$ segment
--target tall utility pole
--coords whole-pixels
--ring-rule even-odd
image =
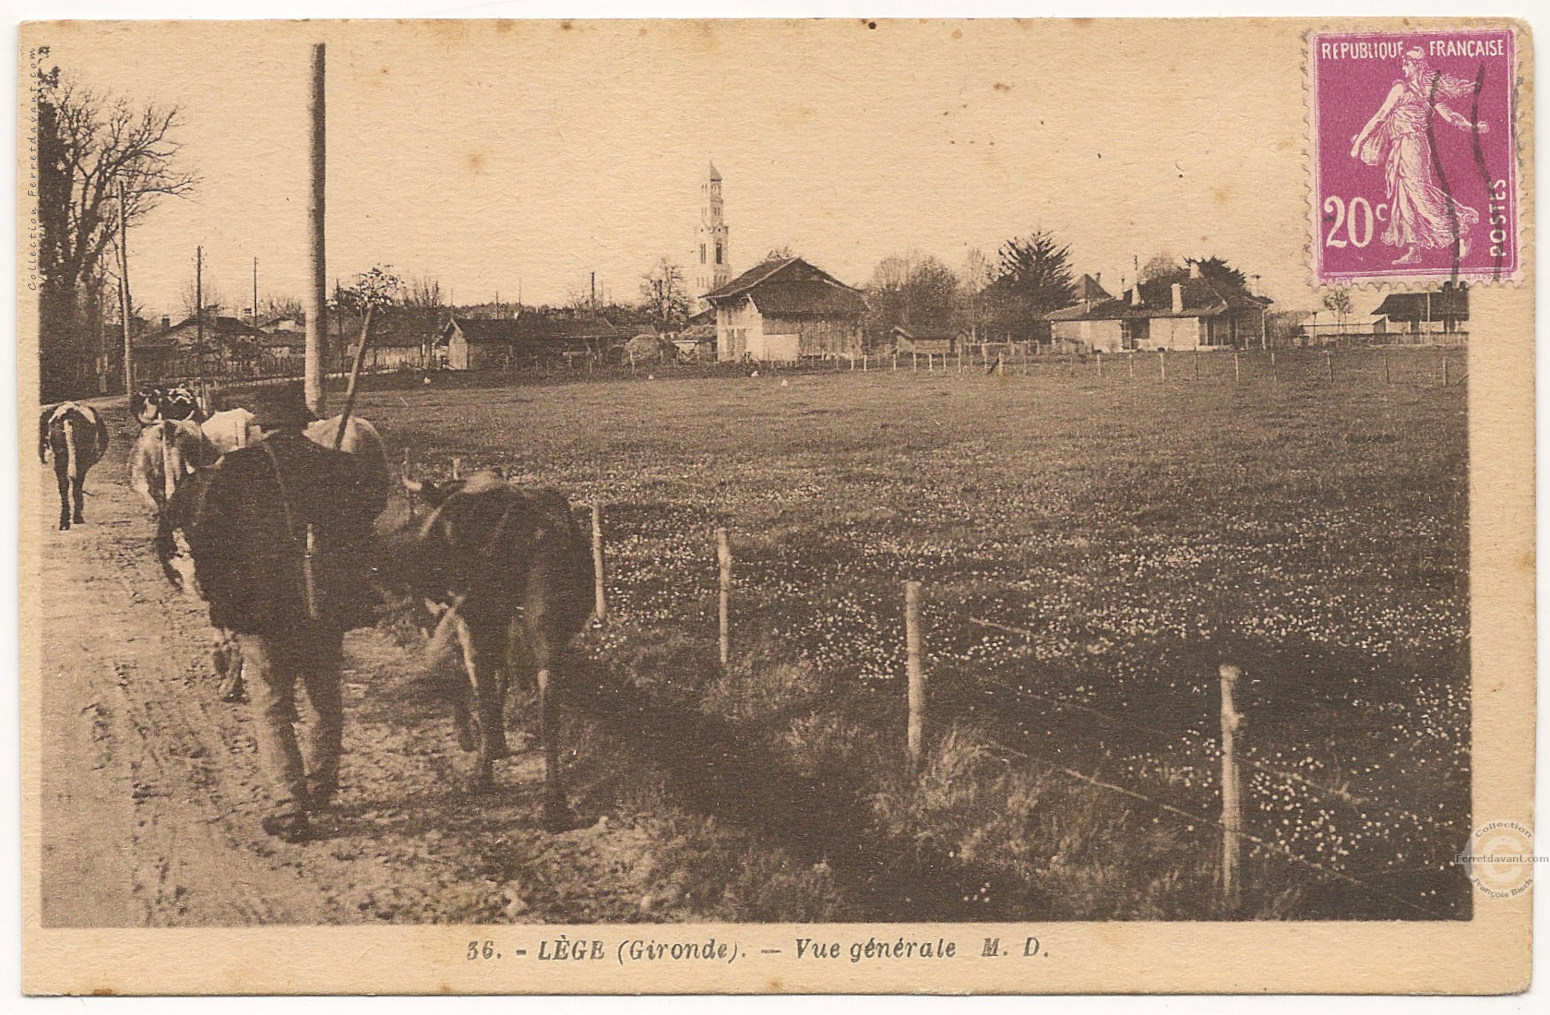
[[[323,417],[325,406],[323,385],[327,305],[325,248],[325,175],[326,153],[325,111],[325,44],[319,43],[312,46],[312,82],[310,102],[311,148],[310,157],[310,194],[308,208],[310,298],[307,309],[304,379],[306,403],[315,416]]]
[[[595,310],[597,305],[596,284],[596,274],[594,270],[590,276],[590,283],[591,293],[590,298],[591,308]]]
[[[134,391],[131,318],[132,306],[129,284],[127,250],[127,217],[128,211],[125,185],[121,179],[118,184],[119,224],[119,273],[120,277],[121,317],[123,329],[123,370],[126,396]]]
[[[258,259],[254,256],[253,261],[252,286],[252,324],[256,331],[259,322],[258,309]]]
[[[198,380],[202,382],[203,378],[203,338],[204,334],[203,321],[203,314],[204,306],[202,296],[202,245],[196,248],[196,289],[195,298],[196,342],[195,346],[196,356],[196,375]]]

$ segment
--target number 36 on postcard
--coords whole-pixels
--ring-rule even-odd
[[[1327,285],[1379,280],[1452,278],[1476,281],[1512,281],[1520,272],[1516,78],[1517,42],[1513,28],[1503,26],[1429,31],[1309,33],[1309,103],[1312,126],[1312,251],[1316,282]]]

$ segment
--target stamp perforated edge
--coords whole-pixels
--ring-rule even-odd
[[[1491,29],[1508,31],[1512,38],[1513,86],[1510,92],[1515,211],[1513,227],[1517,244],[1517,265],[1511,273],[1495,276],[1461,273],[1456,278],[1472,286],[1517,287],[1532,279],[1535,258],[1533,174],[1533,122],[1532,33],[1527,22],[1511,18],[1435,19],[1377,19],[1351,24],[1333,24],[1327,21],[1306,30],[1302,36],[1304,136],[1304,183],[1308,221],[1304,241],[1304,263],[1311,290],[1360,289],[1378,291],[1436,291],[1444,281],[1455,281],[1455,275],[1391,273],[1326,280],[1320,278],[1317,245],[1322,223],[1318,184],[1316,104],[1316,79],[1313,72],[1314,39],[1323,34],[1355,35],[1388,32],[1462,31]]]

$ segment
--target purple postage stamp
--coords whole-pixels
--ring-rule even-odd
[[[1313,173],[1312,244],[1315,281],[1323,286],[1398,279],[1514,280],[1519,270],[1517,139],[1515,135],[1516,51],[1514,29],[1503,27],[1353,33],[1312,33],[1309,67]]]

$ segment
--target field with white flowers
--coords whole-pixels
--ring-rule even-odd
[[[1377,351],[1339,353],[1334,384],[1319,353],[1283,353],[1272,380],[1265,353],[1245,357],[1235,384],[1230,353],[1172,361],[1163,379],[1152,356],[1133,369],[1083,362],[994,377],[981,372],[767,372],[762,376],[636,377],[581,383],[367,390],[359,407],[395,445],[409,443],[423,475],[488,467],[604,505],[611,618],[581,651],[676,733],[633,753],[666,771],[663,792],[700,822],[657,858],[661,898],[696,899],[697,918],[831,918],[1469,918],[1469,887],[1450,861],[1470,830],[1467,394],[1462,353],[1453,350],[1451,384],[1439,384],[1440,349],[1392,351],[1388,384]],[[1217,901],[1219,664],[1244,667],[1238,700],[1250,846],[1243,908],[1230,913]],[[926,771],[903,771],[904,580],[920,580],[931,710]],[[780,893],[760,895],[744,855],[740,882],[718,872],[719,822],[744,823],[786,852]],[[736,559],[729,672],[716,663],[716,526],[729,528]],[[604,731],[585,735],[574,764],[595,774],[614,752]],[[629,809],[598,775],[581,807]]]

